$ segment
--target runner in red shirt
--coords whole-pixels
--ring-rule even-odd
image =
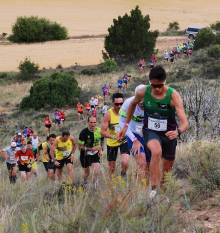
[[[33,159],[34,161],[34,155],[32,151],[33,150],[27,149],[27,144],[23,144],[21,147],[21,149],[16,152],[15,157],[17,160],[18,167],[20,172],[21,172],[21,177],[22,181],[26,181],[30,178],[31,174],[31,163]]]
[[[44,125],[46,129],[47,135],[51,134],[50,133],[50,129],[52,125],[52,121],[49,116],[50,115],[47,115],[44,120]]]

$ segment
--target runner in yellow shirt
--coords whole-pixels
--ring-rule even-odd
[[[57,137],[55,141],[54,145],[52,148],[51,153],[55,155],[55,160],[54,164],[55,164],[56,171],[55,173],[59,180],[63,179],[62,178],[63,168],[65,164],[67,168],[67,170],[68,178],[71,183],[73,182],[73,176],[74,178],[73,169],[73,153],[75,152],[76,148],[76,143],[75,139],[71,136],[70,135],[69,131],[63,131],[62,134],[62,136]]]

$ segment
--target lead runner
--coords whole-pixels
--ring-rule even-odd
[[[129,106],[125,123],[119,134],[119,139],[124,137],[137,104],[144,100],[144,124],[143,131],[145,144],[151,153],[150,170],[150,182],[151,186],[150,195],[152,198],[157,194],[157,190],[159,187],[165,171],[168,172],[172,169],[175,158],[176,147],[177,143],[177,137],[188,129],[189,125],[184,109],[182,99],[179,93],[172,88],[166,85],[166,73],[163,67],[159,66],[155,66],[150,72],[149,77],[149,85],[144,86],[135,93],[135,97]],[[176,121],[176,114],[180,123],[178,125]],[[162,169],[161,169],[161,160],[162,162]]]

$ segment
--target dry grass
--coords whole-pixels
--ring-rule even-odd
[[[24,96],[28,94],[31,86],[32,84],[33,83],[29,82],[20,83],[17,82],[12,84],[6,85],[1,85],[0,88],[1,97],[0,100],[0,112],[3,112],[9,110],[7,109],[12,109],[16,107],[20,102]]]

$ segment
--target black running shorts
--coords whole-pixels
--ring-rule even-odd
[[[144,138],[145,144],[146,146],[148,142],[152,140],[158,140],[161,146],[162,150],[162,158],[166,159],[167,160],[171,161],[175,160],[175,156],[177,143],[177,139],[171,140],[167,139],[169,138],[164,135],[161,135],[161,134],[151,130],[145,129],[143,130],[144,134]]]
[[[120,149],[120,154],[130,154],[130,152],[128,146],[127,141],[125,142],[120,145],[115,147],[107,146],[107,160],[110,161],[116,161],[118,152],[118,149]]]

